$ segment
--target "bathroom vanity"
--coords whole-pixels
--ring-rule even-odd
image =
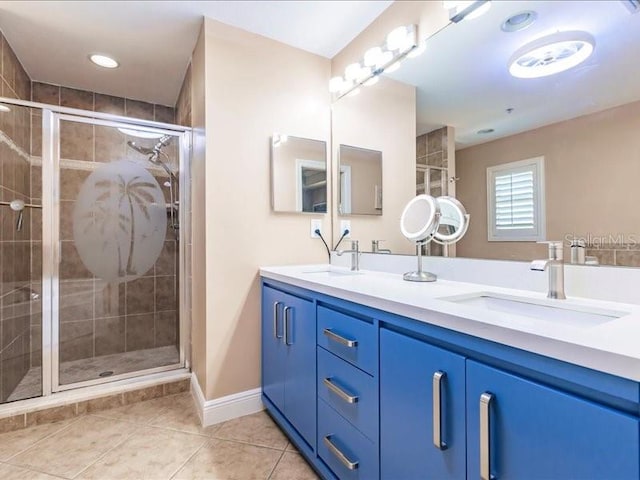
[[[401,275],[373,272],[354,272],[331,266],[262,268],[262,372],[263,400],[266,408],[316,470],[325,478],[402,480],[417,479],[640,479],[640,352],[634,339],[640,338],[640,306],[578,299],[548,301],[542,294],[445,280],[430,284],[403,283]]]

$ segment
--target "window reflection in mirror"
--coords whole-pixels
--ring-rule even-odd
[[[340,144],[339,151],[339,215],[382,215],[383,211],[382,188],[382,152]]]
[[[327,179],[326,156],[326,142],[280,134],[273,134],[271,145],[272,209],[277,212],[302,213],[327,213]]]

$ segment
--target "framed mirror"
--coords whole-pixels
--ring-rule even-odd
[[[494,1],[485,15],[447,26],[428,39],[423,55],[403,61],[401,68],[391,74],[383,73],[377,85],[365,87],[357,97],[377,95],[381,103],[402,85],[416,92],[413,106],[386,118],[350,114],[375,136],[393,136],[393,144],[411,146],[414,156],[415,189],[411,185],[407,193],[457,197],[472,218],[466,234],[453,248],[445,249],[432,242],[428,254],[490,259],[528,261],[546,255],[536,240],[560,240],[565,244],[564,259],[571,259],[571,244],[585,246],[587,263],[640,268],[640,200],[637,182],[640,176],[640,63],[631,59],[640,58],[640,12],[629,9],[629,2],[617,1]],[[393,176],[404,175],[407,168],[385,145],[386,204],[404,195],[396,191],[392,198]],[[367,246],[369,239],[388,238],[398,229],[397,225],[372,223],[370,230],[353,228],[353,236]],[[414,122],[413,138],[391,128],[404,118],[411,116]],[[541,68],[550,63],[560,66],[564,58],[578,53],[580,61],[565,68]],[[414,254],[413,246],[397,246],[392,253]],[[344,129],[346,122],[333,122]]]
[[[339,215],[382,215],[383,211],[382,186],[382,152],[378,151],[341,144],[339,148],[339,159],[338,168],[339,202],[338,209]]]
[[[280,134],[274,134],[271,139],[271,202],[273,211],[288,213],[327,213],[327,180],[326,142],[322,141]]]

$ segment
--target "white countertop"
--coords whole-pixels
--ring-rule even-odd
[[[402,275],[361,270],[359,275],[339,275],[349,270],[340,267],[325,265],[300,265],[292,266],[264,267],[260,269],[261,276],[360,304],[506,345],[640,382],[640,306],[636,305],[572,297],[565,300],[548,301],[545,295],[534,292],[443,280],[432,283],[418,283],[403,281]],[[532,318],[527,316],[498,312],[479,307],[441,299],[482,292],[520,297],[544,304],[555,303],[585,311],[616,311],[626,315],[597,325],[577,326]],[[333,270],[337,274],[316,273]]]

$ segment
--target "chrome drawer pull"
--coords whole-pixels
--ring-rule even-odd
[[[359,397],[354,395],[349,394],[332,382],[332,378],[331,377],[327,378],[324,378],[323,382],[325,386],[343,400],[350,404],[357,403]]]
[[[285,345],[289,346],[292,345],[292,342],[289,342],[290,334],[290,327],[289,323],[290,319],[290,312],[292,307],[286,306],[283,311],[284,313],[284,337]]]
[[[491,473],[491,455],[490,422],[490,408],[494,397],[495,396],[487,391],[480,396],[480,476],[481,480],[495,480],[495,477]]]
[[[359,463],[358,461],[353,462],[348,459],[345,454],[340,451],[331,441],[331,435],[328,435],[323,438],[325,444],[331,453],[335,455],[338,459],[346,468],[350,470],[354,470],[358,469]]]
[[[347,347],[352,348],[357,346],[358,342],[355,340],[351,340],[341,336],[333,332],[332,330],[325,328],[322,333],[330,339]]]
[[[281,302],[274,302],[273,309],[273,324],[274,336],[277,340],[283,337],[278,335],[278,317],[279,305],[283,305],[282,304]]]
[[[440,450],[446,450],[447,446],[445,442],[442,441],[442,429],[441,406],[442,401],[441,390],[442,382],[446,377],[446,372],[438,371],[434,373],[432,381],[433,387],[432,399],[433,407],[433,442],[436,448]]]

